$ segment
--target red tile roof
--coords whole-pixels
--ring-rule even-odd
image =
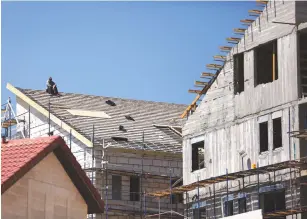
[[[97,213],[102,213],[104,209],[104,204],[98,192],[84,172],[74,156],[61,137],[57,136],[53,136],[51,137],[45,137],[30,139],[11,140],[6,143],[1,143],[1,192],[2,194],[31,169],[50,153],[54,152],[74,184],[82,195],[88,206],[88,214]]]

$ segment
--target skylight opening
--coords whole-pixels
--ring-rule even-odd
[[[111,100],[107,100],[106,103],[111,106],[116,106],[115,102],[114,102]]]
[[[125,115],[125,118],[128,120],[135,121],[134,118],[133,118],[129,115]]]

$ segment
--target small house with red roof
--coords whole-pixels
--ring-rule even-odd
[[[31,139],[24,139],[7,141],[3,138],[1,146],[1,191],[2,213],[1,218],[26,218],[30,219],[43,218],[59,218],[82,219],[87,218],[87,214],[103,213],[104,209],[104,204],[99,194],[62,138],[57,136]]]

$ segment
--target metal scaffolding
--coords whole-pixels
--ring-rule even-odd
[[[222,195],[226,196],[226,200],[229,201],[228,196],[231,194],[238,194],[244,192],[248,189],[253,188],[252,192],[246,193],[251,196],[254,195],[258,195],[258,209],[260,209],[259,192],[261,187],[268,185],[275,185],[292,179],[293,174],[296,182],[290,184],[291,194],[291,200],[293,203],[292,190],[293,189],[297,190],[297,185],[302,186],[307,185],[307,182],[301,182],[301,170],[307,170],[307,157],[299,159],[287,161],[243,171],[236,172],[209,178],[202,180],[198,178],[197,182],[185,185],[158,191],[146,194],[149,196],[156,197],[158,201],[173,194],[185,194],[186,198],[185,214],[181,216],[184,218],[189,218],[191,213],[190,205],[196,204],[197,216],[196,218],[200,218],[199,212],[200,206],[200,201],[209,200],[213,202],[213,209],[212,215],[206,215],[214,218],[218,217],[215,210],[220,207],[216,205],[216,195]],[[300,201],[296,201],[296,203],[291,205],[291,208],[277,211],[264,213],[264,218],[271,218],[284,216],[298,214],[303,212],[307,212],[307,206],[302,206]],[[200,199],[199,190],[201,188],[209,188],[210,192],[204,199]],[[252,176],[257,176],[257,182],[246,185],[246,177],[250,177]],[[189,192],[197,190],[196,200],[191,203],[189,199]],[[230,188],[228,183],[235,180],[239,181],[239,188]],[[226,187],[218,190],[215,189],[216,183],[226,182]],[[264,182],[259,180],[260,175],[269,175],[269,182]],[[280,180],[279,182],[275,177],[289,175],[289,179]],[[169,212],[160,212],[157,214],[147,216],[152,217],[158,216],[159,217]],[[279,175],[275,173],[282,170],[287,170],[290,169],[290,171]],[[213,192],[211,192],[211,185],[213,188]],[[296,177],[297,174],[300,177]],[[209,209],[212,209],[211,205]]]

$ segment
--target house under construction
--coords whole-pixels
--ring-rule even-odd
[[[306,178],[307,160],[307,19],[307,1],[275,1],[257,1],[254,8],[248,11],[250,17],[241,20],[242,26],[234,29],[234,36],[229,36],[225,45],[220,47],[221,53],[214,56],[214,61],[206,66],[208,71],[201,74],[203,80],[194,82],[196,86],[203,85],[201,90],[188,90],[197,95],[194,101],[183,113],[181,117],[187,119],[182,131],[183,137],[183,186],[169,189],[156,191],[147,195],[156,197],[160,200],[172,194],[183,194],[185,201],[185,218],[267,218],[307,218],[307,182]]]
[[[174,104],[116,98],[68,93],[63,93],[59,96],[51,96],[44,91],[17,88],[7,83],[7,87],[16,97],[16,114],[9,102],[3,106],[3,114],[2,125],[8,138],[20,138],[24,137],[33,138],[40,136],[57,135],[62,136],[65,141],[100,193],[105,203],[105,212],[101,215],[89,215],[89,218],[143,218],[149,214],[157,214],[161,209],[165,211],[173,209],[183,214],[183,198],[179,195],[174,195],[160,204],[146,194],[156,190],[169,188],[173,183],[180,185],[182,177],[182,143],[181,130],[183,121],[180,117],[181,113],[188,105]]]

